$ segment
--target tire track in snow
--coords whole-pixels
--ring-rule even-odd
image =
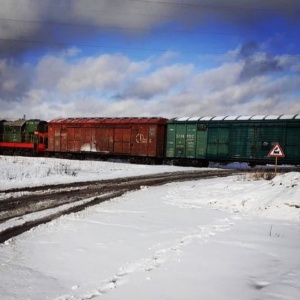
[[[82,296],[72,295],[66,295],[56,298],[56,300],[87,300],[104,295],[127,283],[130,279],[130,275],[139,272],[150,272],[160,267],[169,260],[174,260],[182,254],[185,247],[196,241],[206,241],[207,238],[211,237],[223,232],[231,230],[234,226],[234,222],[227,218],[217,219],[209,226],[199,226],[195,232],[186,235],[175,241],[174,245],[169,247],[160,249],[154,252],[151,257],[140,259],[131,263],[125,267],[120,267],[118,272],[114,275],[102,281],[98,287],[92,291]],[[80,285],[76,285],[76,289],[80,288]]]

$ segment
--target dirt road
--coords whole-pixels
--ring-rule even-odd
[[[1,192],[0,205],[0,243],[1,243],[34,227],[50,221],[63,215],[73,213],[84,209],[89,206],[98,204],[120,196],[127,192],[139,189],[144,186],[156,186],[177,181],[195,180],[216,177],[228,176],[238,172],[234,170],[215,170],[205,171],[197,170],[195,171],[187,171],[163,173],[152,175],[105,180],[90,182],[66,184],[19,189],[10,190]],[[43,214],[38,214],[38,212],[43,212]]]

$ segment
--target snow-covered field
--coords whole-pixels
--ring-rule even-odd
[[[43,299],[67,300],[76,299],[203,299],[207,300],[230,299],[300,299],[300,173],[293,172],[278,176],[271,180],[256,180],[250,175],[242,173],[234,176],[169,184],[158,187],[144,187],[140,190],[90,208],[78,213],[61,218],[23,234],[0,246],[0,295],[3,300],[24,299],[38,300]],[[0,190],[33,185],[103,179],[179,170],[184,168],[168,166],[145,166],[100,162],[55,160],[12,157],[0,157]]]
[[[82,182],[92,180],[108,179],[149,174],[172,171],[179,171],[186,170],[181,167],[158,166],[152,167],[145,165],[136,165],[121,163],[112,163],[100,161],[92,161],[90,160],[82,161],[59,159],[40,158],[0,156],[0,191],[6,189],[23,187],[44,185],[77,182]]]

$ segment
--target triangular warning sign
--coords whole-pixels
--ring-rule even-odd
[[[273,147],[269,153],[268,156],[273,157],[285,157],[285,155],[279,143],[275,143]]]

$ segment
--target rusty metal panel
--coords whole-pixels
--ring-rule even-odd
[[[124,128],[120,127],[122,128],[115,128],[114,133],[113,148],[113,152],[116,154],[130,154],[130,139],[131,129],[129,128]],[[120,124],[116,124],[115,126],[120,126]]]
[[[92,129],[90,128],[83,128],[81,129],[82,135],[82,140],[81,151],[92,151]]]
[[[140,135],[140,141],[139,139],[140,147],[140,151],[139,155],[142,156],[152,156],[150,153],[150,147],[153,143],[154,137],[152,138],[151,143],[150,145],[149,140],[149,124],[142,124],[139,129]]]
[[[165,149],[165,145],[166,123],[161,123],[157,126],[156,141],[156,157],[160,158],[164,157]]]
[[[134,156],[138,156],[139,154],[139,126],[135,124],[133,124],[131,130],[131,150],[130,154]]]
[[[60,151],[66,151],[67,149],[67,126],[64,122],[64,124],[61,124],[61,147]]]
[[[61,124],[54,124],[54,151],[60,151],[61,149]]]
[[[75,132],[74,128],[68,127],[67,128],[67,139],[70,140],[74,140],[75,138]]]
[[[121,128],[115,128],[114,133],[114,140],[115,144],[117,142],[122,142],[123,138],[123,129]]]
[[[108,129],[108,149],[109,153],[113,153],[114,149],[114,130],[115,129],[112,128]]]
[[[102,141],[101,141],[103,133],[103,129],[101,128],[96,128],[95,135],[95,141],[96,151],[99,152],[101,151]]]
[[[137,136],[136,135],[136,140],[139,146],[139,151],[138,155],[141,156],[148,156],[149,137],[148,132],[148,125],[146,124],[142,124],[140,125],[139,126],[139,132]]]
[[[62,120],[61,119],[57,119],[55,120],[50,120],[48,123],[48,151],[60,151],[60,138],[61,140],[60,132],[60,128]]]
[[[97,151],[96,148],[96,130],[95,128],[91,128],[91,151],[93,151],[93,152]]]
[[[105,153],[112,153],[113,151],[113,136],[114,136],[112,128],[97,128],[96,131],[96,148],[98,152]]]
[[[75,139],[74,144],[74,151],[76,152],[80,152],[81,150],[81,141],[76,141]]]
[[[130,142],[131,134],[131,129],[129,128],[123,128],[123,141],[126,142]]]
[[[74,130],[74,140],[77,141],[81,141],[81,128],[79,127],[80,128],[75,127]]]
[[[130,154],[131,150],[131,129],[129,128],[123,128],[123,137],[122,150],[124,154]]]
[[[74,128],[67,127],[67,149],[65,150],[70,151],[75,151],[74,136],[75,136],[74,129]]]
[[[123,143],[119,141],[115,141],[114,144],[114,154],[122,154],[123,152]]]
[[[48,151],[54,151],[54,128],[53,124],[48,124]]]
[[[149,123],[148,130],[148,156],[159,156],[159,148],[157,148],[157,146],[159,142],[158,130],[158,126],[150,124]],[[160,131],[159,133],[161,133]]]
[[[82,138],[83,142],[87,142],[87,143],[91,141],[91,128],[82,128]]]
[[[133,125],[131,133],[131,154],[135,156],[156,156],[156,128],[155,126],[151,126],[151,139],[149,135],[150,132],[148,124],[141,123],[143,124],[139,124]]]
[[[163,118],[84,118],[72,119],[60,119],[49,122],[49,150],[53,149],[56,151],[69,151],[73,152],[82,151],[91,151],[117,155],[121,154],[125,155],[159,157],[163,157],[164,145],[164,133],[167,120]]]
[[[123,154],[131,154],[131,146],[130,142],[128,142],[124,141],[122,144],[122,148]]]
[[[75,151],[75,141],[73,140],[68,140],[67,148],[67,152],[68,151],[72,152]]]
[[[114,150],[113,150],[115,154],[122,154],[123,152],[123,145],[122,147],[123,141],[122,143],[123,135],[123,130],[120,128],[115,128],[114,133]]]
[[[56,152],[65,151],[67,148],[67,134],[66,129],[67,123],[66,119],[56,119],[48,122],[48,151],[58,151]]]

